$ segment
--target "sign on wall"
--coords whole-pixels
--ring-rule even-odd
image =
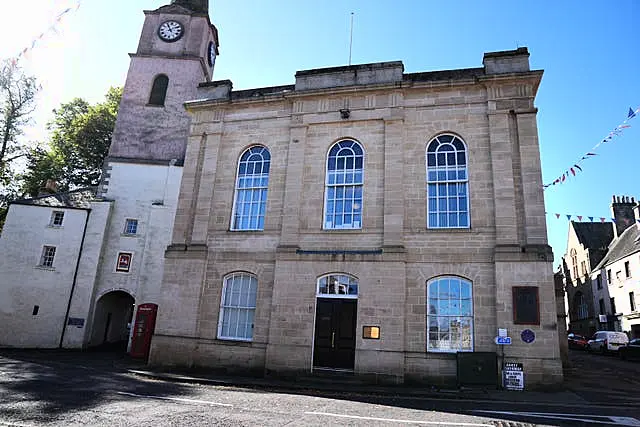
[[[516,286],[512,288],[513,298],[513,306],[514,324],[531,324],[540,325],[539,300],[538,287],[530,286]]]
[[[130,270],[131,263],[132,257],[132,253],[126,252],[119,252],[117,260],[116,271],[119,272],[129,272]]]
[[[503,366],[503,387],[508,390],[513,390],[520,391],[524,390],[524,381],[523,364],[514,362],[505,362]]]

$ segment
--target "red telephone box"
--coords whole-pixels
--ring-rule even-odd
[[[154,331],[158,305],[151,303],[146,303],[139,306],[137,311],[135,320],[131,346],[130,356],[136,358],[147,359],[149,355],[151,340]]]

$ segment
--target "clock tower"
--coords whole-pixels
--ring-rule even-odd
[[[183,108],[183,102],[196,98],[197,84],[211,80],[218,50],[217,30],[210,22],[208,12],[208,0],[174,0],[169,4],[152,11],[145,11],[145,19],[137,51],[130,54],[131,60],[107,161],[118,161],[173,162],[179,165],[183,162],[190,119]]]
[[[98,245],[99,259],[92,264],[96,266],[95,280],[85,295],[76,291],[74,306],[92,307],[86,316],[90,321],[84,339],[76,338],[83,345],[91,345],[103,339],[105,328],[114,327],[105,322],[107,312],[115,312],[102,296],[108,294],[127,294],[135,300],[135,310],[142,305],[149,307],[158,305],[163,271],[164,253],[171,240],[191,120],[183,106],[185,102],[196,98],[199,84],[211,81],[218,47],[217,29],[210,23],[207,0],[176,0],[158,9],[144,12],[145,18],[136,52],[130,54],[130,63],[108,156],[105,160],[100,188],[98,194],[110,207],[101,232],[89,227],[87,233],[94,237],[91,241]],[[130,299],[125,299],[120,310],[124,313],[132,313]],[[119,318],[117,325],[126,325],[129,319]],[[120,267],[122,258],[127,260],[126,270]]]

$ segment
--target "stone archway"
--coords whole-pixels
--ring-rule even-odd
[[[89,344],[90,347],[99,347],[107,349],[126,351],[130,328],[131,323],[134,310],[135,300],[127,291],[118,290],[109,292],[100,297],[96,304],[94,314],[91,338]]]

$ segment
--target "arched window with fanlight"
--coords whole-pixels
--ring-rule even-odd
[[[444,276],[427,281],[427,351],[442,352],[473,351],[473,297],[472,282],[457,276]]]
[[[336,273],[326,275],[319,278],[317,284],[317,297],[328,298],[357,298],[358,294],[358,279],[352,275]]]
[[[148,104],[158,106],[164,106],[167,91],[169,82],[169,78],[164,74],[160,74],[154,79]]]
[[[364,150],[357,141],[346,139],[337,142],[331,147],[328,154],[326,175],[325,192],[324,229],[362,229],[363,172],[364,168]]]
[[[264,230],[270,165],[270,154],[267,148],[261,145],[257,145],[249,148],[242,154],[238,165],[231,230],[238,231]]]
[[[427,204],[428,208],[427,223],[427,228],[470,228],[467,151],[465,143],[457,136],[450,134],[442,134],[431,140],[427,146],[426,158],[427,170]]]

